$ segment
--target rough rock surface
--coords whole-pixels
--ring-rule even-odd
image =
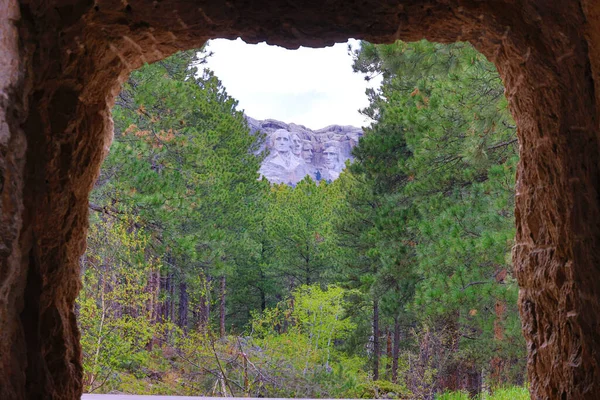
[[[308,175],[314,180],[335,180],[344,168],[346,160],[353,160],[351,151],[363,134],[363,129],[351,126],[332,125],[314,131],[304,126],[292,123],[288,124],[274,119],[256,120],[247,116],[246,119],[252,133],[259,131],[266,135],[266,139],[262,145],[261,150],[266,150],[269,154],[263,162],[260,171],[262,175],[272,183],[282,183],[294,185]],[[282,162],[278,162],[283,157],[274,147],[275,136],[278,131],[289,132],[289,146],[288,157],[292,160],[287,166]]]
[[[110,109],[123,79],[144,62],[154,62],[182,49],[197,48],[210,38],[241,38],[248,42],[264,41],[286,47],[325,46],[352,37],[381,43],[396,40],[468,41],[495,63],[505,84],[507,98],[518,126],[521,160],[518,171],[516,207],[517,234],[514,252],[515,270],[520,287],[520,308],[527,347],[530,388],[533,399],[600,399],[600,34],[600,2],[596,0],[549,1],[545,0],[350,0],[346,1],[222,0],[0,0],[0,399],[78,399],[82,389],[81,357],[74,305],[79,286],[78,259],[84,250],[87,225],[87,199],[112,136]]]

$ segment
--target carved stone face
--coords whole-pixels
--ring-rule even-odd
[[[302,150],[302,146],[301,141],[298,135],[296,134],[292,134],[291,139],[292,139],[291,148],[293,154],[297,156],[300,156]]]
[[[281,153],[285,153],[289,152],[290,148],[290,137],[289,132],[283,129],[279,129],[273,133],[272,142],[273,140],[273,147],[276,151]]]
[[[307,164],[312,164],[314,157],[314,152],[312,144],[308,143],[303,144],[302,153],[302,157]]]
[[[339,150],[334,146],[329,146],[327,147],[326,147],[323,153],[324,159],[324,164],[326,168],[331,169],[335,169],[339,162]]]

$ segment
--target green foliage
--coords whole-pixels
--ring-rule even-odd
[[[334,341],[345,339],[354,328],[354,324],[344,317],[345,291],[338,287],[329,285],[324,291],[317,285],[303,285],[293,291],[289,300],[281,303],[275,308],[265,310],[262,315],[256,315],[253,321],[252,328],[254,335],[269,342],[274,336],[295,335],[294,344],[304,346],[305,350],[306,367],[323,365],[327,370]],[[300,359],[302,354],[295,348],[293,352]],[[288,339],[277,339],[285,341]]]
[[[199,74],[197,69],[198,55],[193,51],[179,54],[133,73],[117,98],[113,114],[115,125],[115,138],[91,198],[91,207],[98,215],[92,215],[87,260],[103,259],[98,267],[104,275],[87,269],[84,275],[84,291],[80,299],[80,316],[84,350],[90,356],[85,359],[91,390],[99,384],[106,388],[114,381],[119,386],[117,375],[132,370],[134,377],[150,363],[150,350],[158,343],[173,343],[180,329],[183,333],[192,327],[207,327],[211,322],[210,310],[219,296],[214,293],[220,291],[213,283],[215,276],[225,276],[236,268],[233,255],[248,244],[247,228],[255,223],[254,208],[262,204],[268,185],[257,180],[261,157],[256,155],[261,134],[251,136],[242,113],[236,110],[237,102],[228,96],[218,79],[209,70]],[[109,377],[105,383],[98,382],[100,371]],[[144,238],[143,243],[123,241],[129,238]],[[118,228],[126,219],[128,228]],[[120,311],[108,313],[111,307]],[[136,309],[133,314],[123,310]]]
[[[530,398],[529,389],[526,387],[507,387],[505,388],[499,388],[494,390],[493,394],[489,395],[481,395],[482,400],[529,400]]]
[[[150,271],[161,267],[154,258],[146,254],[149,237],[141,230],[131,231],[131,227],[136,223],[136,219],[130,216],[125,216],[120,220],[110,220],[100,219],[90,226],[88,243],[89,249],[82,261],[83,287],[77,302],[80,326],[83,332],[81,341],[87,390],[91,391],[106,384],[111,385],[114,372],[120,370],[135,371],[146,362],[149,356],[146,347],[162,326],[153,322],[152,310],[147,307],[151,299],[145,288],[146,279]]]
[[[239,222],[247,219],[252,207],[252,197],[261,190],[256,180],[260,159],[253,154],[256,144],[256,137],[250,136],[242,113],[235,110],[236,101],[230,98],[214,75],[205,71],[200,78],[194,78],[195,68],[183,80],[179,72],[173,76],[172,68],[155,63],[133,73],[120,95],[113,113],[115,124],[115,139],[100,181],[107,175],[111,179],[96,192],[101,200],[131,204],[147,220],[159,225],[171,251],[179,253],[193,261],[208,262],[219,255],[228,234],[239,227]],[[173,63],[183,61],[174,56]]]
[[[229,97],[218,79],[208,69],[201,73],[194,66],[198,62],[196,52],[185,52],[134,72],[123,87],[113,110],[115,125],[115,139],[91,199],[96,208],[115,216],[127,209],[140,218],[140,224],[153,233],[152,249],[163,258],[161,276],[168,278],[169,284],[201,295],[192,297],[188,305],[192,309],[204,302],[208,308],[218,297],[212,278],[231,275],[237,268],[235,256],[255,245],[248,233],[256,223],[268,185],[257,180],[261,157],[256,155],[261,135],[251,135],[242,113],[236,110],[237,102]],[[160,294],[163,301],[174,303],[175,291],[169,287]]]
[[[360,369],[356,359],[349,358],[335,348],[335,342],[344,340],[354,328],[353,322],[343,316],[345,305],[346,291],[336,286],[329,286],[324,290],[317,285],[308,286],[304,285],[294,290],[288,300],[254,318],[252,328],[255,344],[260,347],[270,361],[279,367],[270,373],[278,376],[278,380],[286,383],[288,391],[278,391],[272,394],[287,397],[300,397],[347,396],[346,392],[355,389],[359,379]]]
[[[530,400],[530,395],[527,387],[518,387],[514,387],[500,388],[495,390],[493,394],[482,394],[476,397],[477,400]],[[446,392],[436,396],[436,400],[469,400],[474,399],[468,393],[462,392]]]
[[[318,185],[307,176],[294,188],[284,185],[277,185],[272,187],[270,195],[268,212],[265,219],[265,224],[272,239],[275,252],[277,274],[285,278],[289,283],[290,290],[302,284],[309,285],[316,282],[324,282],[326,278],[326,272],[331,269],[334,261],[331,234],[331,210],[333,203],[328,185],[324,183]]]
[[[383,87],[369,92],[370,105],[362,112],[374,120],[354,151],[355,161],[332,183],[303,180],[294,188],[258,180],[261,134],[251,135],[242,113],[211,71],[199,71],[202,53],[185,52],[134,72],[118,96],[114,110],[115,139],[92,196],[88,251],[82,261],[83,288],[78,303],[87,390],[151,394],[281,397],[347,397],[432,399],[461,398],[461,393],[443,393],[447,387],[462,388],[463,377],[482,377],[496,398],[526,398],[526,388],[494,389],[507,384],[522,385],[524,348],[516,306],[518,291],[509,257],[514,235],[514,180],[517,157],[515,128],[495,68],[468,44],[443,45],[423,42],[382,45],[362,44],[355,54],[355,70],[368,76],[383,75]]]
[[[412,395],[407,390],[405,386],[400,385],[387,381],[378,380],[365,383],[358,386],[353,394],[352,398],[356,398],[377,399],[381,398],[390,399],[410,399]]]
[[[404,252],[396,246],[391,255],[404,254],[403,263],[391,268],[397,272],[400,267],[411,276],[415,286],[400,289],[392,301],[398,305],[398,297],[406,299],[404,309],[416,317],[415,321],[428,329],[427,346],[440,346],[427,350],[442,354],[452,348],[447,357],[439,357],[434,366],[440,379],[467,364],[487,368],[497,357],[520,363],[524,355],[524,346],[520,331],[516,306],[517,286],[511,273],[510,252],[514,235],[514,176],[518,158],[514,123],[508,112],[502,85],[494,66],[467,44],[442,45],[423,41],[386,45],[363,44],[355,54],[355,69],[369,76],[379,72],[385,77],[380,91],[370,93],[371,105],[363,112],[375,120],[355,150],[357,161],[350,172],[364,183],[362,199],[371,196],[372,209],[391,209],[395,228],[384,226],[373,231],[398,234],[391,242],[405,243]],[[366,215],[355,193],[348,197],[360,206],[353,206],[359,216]],[[383,260],[383,250],[370,250],[364,254],[377,254]],[[374,240],[374,248],[387,249]],[[373,218],[373,227],[378,227],[377,219]],[[500,381],[515,378],[505,375]]]

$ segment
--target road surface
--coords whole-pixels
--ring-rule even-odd
[[[85,394],[82,396],[82,400],[223,400],[226,398],[220,397],[201,397],[179,396],[172,396],[150,395],[132,395],[120,394],[116,395],[100,394]],[[237,399],[250,400],[267,400],[265,398],[260,399],[256,398],[239,398]],[[284,399],[270,398],[268,400],[290,400],[288,399]],[[319,399],[322,400],[328,400],[326,399]],[[295,400],[301,400],[300,398]]]

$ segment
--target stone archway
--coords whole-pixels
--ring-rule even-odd
[[[600,90],[593,85],[600,71],[600,3],[593,0],[556,1],[532,0],[502,0],[491,2],[472,0],[363,0],[314,2],[277,0],[242,1],[138,0],[0,0],[0,239],[0,396],[4,399],[45,398],[77,399],[82,389],[79,338],[73,308],[79,285],[78,260],[84,249],[87,220],[87,198],[112,137],[110,109],[120,85],[130,71],[145,62],[153,62],[181,49],[194,48],[214,37],[233,38],[239,36],[250,43],[264,40],[287,47],[328,45],[354,37],[382,43],[396,40],[469,41],[498,66],[519,131],[521,154],[517,188],[517,244],[514,251],[516,273],[520,284],[520,307],[528,350],[528,368],[533,399],[600,399],[600,177],[599,154]]]

